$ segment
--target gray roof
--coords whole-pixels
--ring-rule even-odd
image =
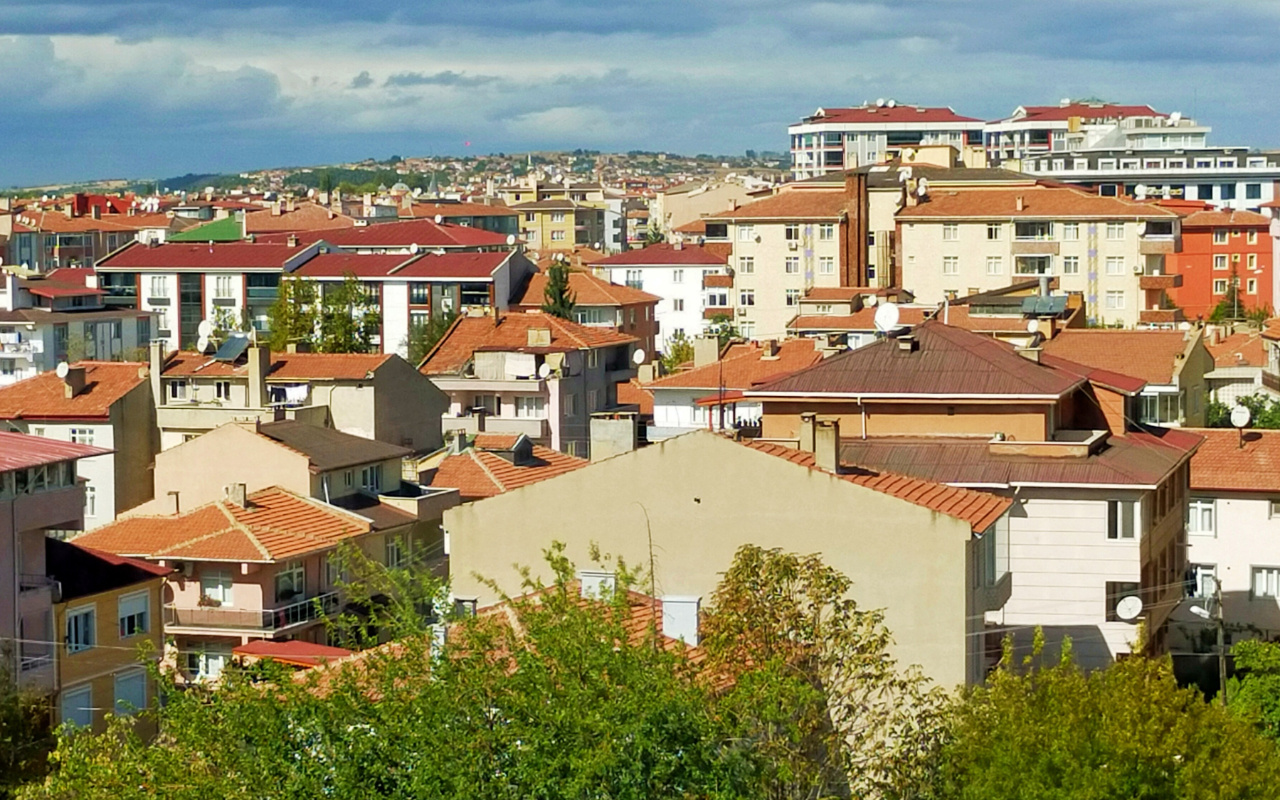
[[[258,432],[307,456],[313,471],[321,472],[405,457],[411,453],[410,449],[325,428],[292,420],[283,420],[259,425]]]

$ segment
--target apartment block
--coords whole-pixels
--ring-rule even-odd
[[[1278,297],[1274,267],[1274,243],[1270,234],[1271,218],[1255,212],[1214,208],[1203,203],[1163,201],[1159,204],[1182,215],[1180,248],[1167,259],[1168,293],[1173,303],[1182,309],[1188,319],[1209,319],[1217,305],[1228,298],[1233,288],[1239,311],[1232,307],[1231,317],[1241,317],[1250,311],[1275,309]]]
[[[724,258],[703,247],[678,243],[658,244],[640,249],[629,250],[592,263],[591,270],[611,283],[660,297],[654,310],[657,338],[656,347],[659,352],[667,352],[672,338],[678,336],[692,338],[702,334],[710,320],[704,312],[709,308],[724,311],[723,306],[708,306],[702,287],[706,276],[725,274],[727,265]]]

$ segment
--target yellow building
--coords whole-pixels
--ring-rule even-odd
[[[533,251],[572,250],[579,245],[602,249],[606,240],[605,212],[606,208],[604,188],[598,183],[545,182],[537,176],[530,176],[522,182],[498,188],[499,195],[506,204],[519,213],[519,235]]]
[[[60,639],[57,656],[57,719],[102,732],[106,713],[127,713],[152,706],[156,686],[146,667],[160,658],[163,645],[162,624],[156,613],[161,606],[164,577],[172,570],[139,560],[116,556],[58,540],[45,539],[48,575],[61,586],[61,598],[54,606],[54,629]],[[154,723],[142,721],[139,728],[144,735],[154,732]]]

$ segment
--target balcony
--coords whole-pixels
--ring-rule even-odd
[[[481,428],[479,416],[454,417],[446,414],[442,418],[442,429],[446,431],[453,430],[465,431],[469,436],[479,432],[523,434],[536,441],[544,440],[549,437],[548,420],[540,418],[525,418],[485,416]]]
[[[1145,290],[1165,290],[1173,288],[1181,287],[1183,283],[1183,277],[1180,273],[1176,275],[1142,275],[1139,280],[1140,289]]]
[[[1145,236],[1139,239],[1139,253],[1142,255],[1165,255],[1177,253],[1177,241],[1173,236],[1167,237],[1154,238],[1150,236]]]
[[[1011,254],[1016,255],[1057,255],[1060,251],[1060,242],[1054,241],[1027,239],[1015,239],[1011,244]]]
[[[328,592],[306,599],[297,601],[272,609],[242,609],[215,607],[181,607],[167,604],[164,608],[164,624],[166,628],[205,630],[213,629],[265,631],[278,632],[318,620],[324,614],[332,614],[337,611],[339,604],[338,592]]]
[[[33,339],[22,340],[17,334],[0,334],[0,354],[30,358],[34,355],[44,353],[43,340]]]
[[[1139,322],[1145,324],[1174,324],[1185,321],[1185,316],[1181,309],[1176,308],[1174,309],[1145,309],[1139,311]]]
[[[22,644],[19,655],[19,673],[17,682],[20,689],[34,691],[44,694],[52,693],[56,688],[55,644],[49,643],[40,643],[28,642]]]

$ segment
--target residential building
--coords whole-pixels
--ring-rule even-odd
[[[129,517],[80,536],[74,543],[123,556],[143,559],[174,570],[166,582],[163,612],[164,633],[177,645],[179,673],[192,680],[215,679],[231,657],[233,647],[258,639],[295,639],[324,644],[326,633],[322,612],[332,615],[342,609],[340,545],[357,546],[366,558],[395,568],[437,559],[442,547],[438,526],[420,521],[417,497],[371,491],[380,501],[374,508],[351,511],[275,487],[247,494],[244,484],[234,484],[223,499],[174,515]]]
[[[523,434],[535,443],[575,456],[588,456],[590,416],[617,406],[616,383],[628,381],[637,374],[632,359],[638,341],[635,337],[605,328],[583,325],[539,312],[487,316],[459,318],[418,368],[450,399],[440,424],[445,431]]]
[[[925,201],[906,205],[897,215],[902,283],[920,302],[933,303],[995,289],[1036,276],[1055,276],[1062,292],[1083,296],[1089,322],[1122,325],[1172,326],[1184,318],[1166,297],[1166,258],[1176,251],[1180,218],[1170,210],[1118,197],[1100,197],[1076,188],[1038,184],[1034,186],[977,188],[929,192]]]
[[[83,527],[88,530],[111,521],[118,515],[151,499],[153,461],[160,445],[148,367],[140,362],[82,362],[68,366],[64,376],[49,372],[0,388],[0,417],[10,429],[58,441],[106,448],[103,454],[78,460],[77,475],[84,483]]]
[[[928,107],[878,100],[859,107],[847,108],[820,108],[812,115],[788,127],[793,179],[800,180],[831,172],[882,163],[907,150],[929,145],[949,145],[960,151],[972,151],[968,160],[981,159],[984,121],[959,115],[949,107]]]
[[[1149,105],[1121,105],[1102,102],[1065,100],[1054,106],[1019,106],[1009,117],[986,124],[986,146],[988,160],[993,164],[1051,156],[1073,155],[1106,147],[1133,150],[1157,149],[1161,147],[1196,148],[1204,145],[1209,128],[1200,126],[1190,119],[1158,112]]]
[[[709,321],[704,313],[703,279],[706,274],[723,274],[726,269],[726,260],[702,247],[663,243],[640,249],[629,250],[592,263],[593,271],[610,282],[660,297],[655,312],[657,342],[656,347],[659,352],[668,352],[673,337],[683,336],[689,339],[702,334]]]
[[[158,344],[152,347],[150,372],[163,451],[229,422],[258,419],[272,421],[279,417],[311,422],[357,436],[404,447],[414,452],[431,452],[443,444],[439,419],[448,406],[447,398],[399,356],[382,354],[271,353],[266,346],[254,345],[222,358],[186,351],[163,355]]]
[[[1007,632],[1019,647],[1028,646],[1033,630],[1042,628],[1051,649],[1069,635],[1079,664],[1102,666],[1135,647],[1138,619],[1120,619],[1115,606],[1124,596],[1137,595],[1143,603],[1147,642],[1158,653],[1168,644],[1168,614],[1181,595],[1181,578],[1185,565],[1188,462],[1200,438],[1174,429],[1142,429],[1127,425],[1144,381],[1057,358],[1035,347],[1020,348],[931,320],[903,334],[832,356],[792,376],[743,392],[762,404],[762,440],[778,443],[799,442],[803,450],[812,438],[815,418],[836,420],[847,436],[840,448],[841,463],[874,472],[882,470],[1007,498],[1015,504],[1009,515],[1009,570],[1013,579],[1005,603],[985,616],[993,649]]]
[[[1226,209],[1218,210],[1203,203],[1163,201],[1159,204],[1182,214],[1180,247],[1166,258],[1167,292],[1172,302],[1180,308],[1188,319],[1208,320],[1219,303],[1229,300],[1233,285],[1238,309],[1231,308],[1231,316],[1241,318],[1248,312],[1260,309],[1273,309],[1276,304],[1273,244],[1269,231],[1271,219],[1257,212]]]
[[[520,214],[520,237],[529,248],[540,252],[551,251],[569,251],[580,245],[602,250],[607,238],[605,222],[606,212],[602,204],[588,204],[566,199],[546,199],[541,201],[514,204],[511,208]]]
[[[48,571],[45,542],[50,531],[82,528],[85,502],[84,484],[76,477],[76,461],[108,454],[105,448],[57,440],[0,430],[0,543],[0,638],[17,646],[4,649],[8,674],[16,677],[18,687],[52,697],[58,689],[57,642],[62,641],[54,624],[54,600],[57,584]]]
[[[743,398],[743,391],[813,365],[823,358],[812,339],[767,340],[762,343],[729,344],[721,354],[716,338],[696,340],[694,367],[644,383],[643,388],[653,396],[653,424],[647,428],[648,441],[653,442],[701,428],[717,431],[758,429],[760,418],[760,404]]]
[[[1216,401],[1231,408],[1242,398],[1263,395],[1273,399],[1280,399],[1280,375],[1268,352],[1268,343],[1260,331],[1251,329],[1229,334],[1218,326],[1209,326],[1207,330],[1205,348],[1213,359],[1213,369],[1205,374],[1206,389],[1210,401]]]
[[[152,313],[106,306],[92,270],[59,268],[43,275],[31,274],[22,278],[12,272],[0,271],[0,387],[54,369],[61,361],[92,360],[138,360],[142,351],[148,346],[156,320]]]
[[[147,243],[163,242],[173,223],[172,218],[160,213],[142,213],[130,206],[125,213],[102,213],[102,206],[98,205],[86,210],[68,207],[67,211],[28,209],[15,212],[13,227],[8,243],[7,263],[19,265],[37,272],[46,272],[59,267],[93,267],[100,259],[135,240]]]
[[[997,609],[1008,588],[1008,499],[901,476],[846,467],[836,460],[837,431],[828,425],[818,446],[810,452],[759,442],[740,442],[706,431],[695,431],[445,512],[455,598],[482,606],[499,600],[496,589],[515,596],[523,581],[513,564],[528,568],[532,577],[552,580],[542,553],[554,541],[565,542],[567,555],[589,580],[607,580],[609,575],[593,572],[591,553],[597,550],[629,563],[653,564],[653,581],[665,598],[682,598],[694,607],[709,600],[738,548],[747,543],[805,553],[822,553],[827,564],[852,578],[852,594],[861,607],[883,609],[901,663],[922,665],[925,674],[943,686],[981,682],[987,668],[980,620],[985,611]],[[611,499],[600,515],[585,517],[553,512],[571,498],[606,496]]]
[[[434,487],[448,487],[458,491],[461,502],[469,502],[505,493],[586,466],[590,461],[535,444],[525,434],[481,432],[471,436],[461,433],[455,438],[448,453],[422,474],[424,482]]]
[[[608,328],[635,337],[639,342],[639,348],[649,355],[655,354],[659,329],[657,309],[662,297],[629,286],[610,282],[583,270],[570,268],[568,275],[568,289],[574,303],[573,320],[583,326]],[[540,310],[546,299],[548,273],[545,268],[528,276],[527,282],[511,300],[511,310],[519,312]]]
[[[1205,376],[1214,370],[1214,360],[1205,347],[1203,328],[1190,328],[1184,331],[1125,331],[1098,329],[1078,329],[1064,330],[1043,345],[1044,353],[1092,368],[1131,376],[1145,381],[1132,420],[1146,425],[1200,427],[1204,425],[1209,397]]]
[[[519,212],[502,205],[457,201],[448,201],[436,199],[429,202],[410,202],[407,215],[402,204],[401,217],[432,219],[439,223],[479,229],[506,236],[519,234]]]
[[[307,246],[321,241],[340,250],[361,254],[412,254],[428,251],[469,251],[476,252],[520,249],[513,235],[494,232],[481,228],[436,221],[432,219],[414,219],[357,225],[340,229],[271,234],[256,237],[257,242],[287,244],[296,240],[297,244]]]
[[[687,182],[657,190],[650,204],[650,225],[665,234],[668,241],[674,241],[673,233],[677,233],[684,226],[698,222],[706,217],[725,209],[747,204],[753,200],[753,193],[770,188],[765,182],[742,180],[712,180]]]
[[[48,538],[44,539],[47,574],[60,590],[54,608],[54,626],[60,645],[56,658],[59,692],[54,705],[56,720],[100,733],[106,731],[106,714],[126,715],[153,707],[158,691],[147,665],[159,660],[164,649],[163,625],[160,617],[165,579],[172,570],[140,559],[125,558],[71,543]],[[155,733],[155,722],[143,718],[136,728],[141,735]]]

